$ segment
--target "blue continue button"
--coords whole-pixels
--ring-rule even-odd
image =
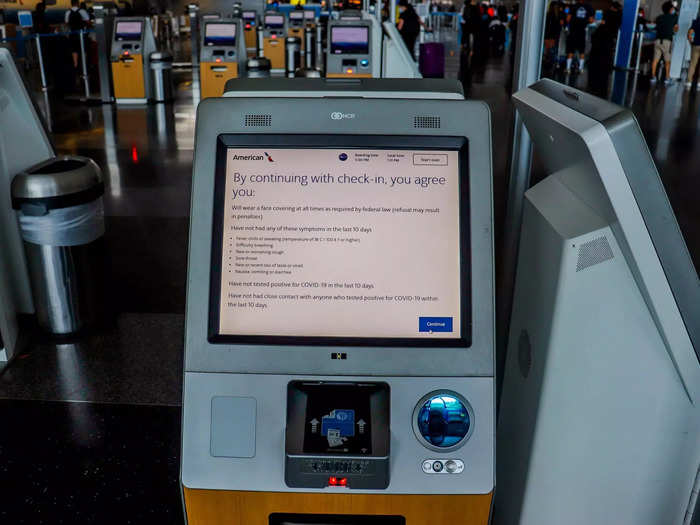
[[[453,332],[453,317],[419,317],[419,332]]]

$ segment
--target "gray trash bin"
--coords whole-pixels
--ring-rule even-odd
[[[247,78],[266,78],[270,77],[270,73],[271,65],[270,60],[264,57],[254,57],[247,60],[246,66]]]
[[[150,62],[151,78],[153,85],[153,97],[155,102],[167,102],[172,100],[173,96],[173,84],[172,77],[173,55],[168,51],[157,51],[149,55]]]
[[[77,332],[94,321],[102,310],[103,254],[101,239],[105,231],[102,195],[104,191],[100,168],[91,159],[75,156],[63,156],[42,162],[15,176],[11,186],[13,208],[17,210],[18,219],[25,250],[38,323],[44,330],[56,334],[67,334]]]

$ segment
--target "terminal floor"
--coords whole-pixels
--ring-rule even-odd
[[[0,377],[0,519],[0,523],[177,523],[183,520],[178,485],[183,338],[188,223],[194,124],[193,85],[186,72],[177,73],[177,97],[174,105],[141,107],[81,107],[53,101],[51,125],[58,152],[92,156],[104,170],[105,180],[107,287],[106,300],[111,314],[106,324],[75,340],[54,342],[35,339]],[[676,87],[650,89],[641,83],[631,106],[640,121],[696,261],[700,260],[700,133],[700,97]],[[498,241],[504,212],[511,111],[506,83],[509,70],[508,58],[488,60],[484,68],[473,73],[469,96],[487,101],[493,112],[494,186]],[[457,76],[458,55],[448,56],[448,75]]]

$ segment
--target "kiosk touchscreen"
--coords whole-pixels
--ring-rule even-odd
[[[38,112],[35,107],[16,66],[11,53],[8,49],[0,48],[0,244],[0,330],[2,337],[0,344],[0,369],[15,353],[19,329],[17,322],[17,314],[34,314],[34,308],[24,249],[15,212],[11,203],[11,183],[14,176],[33,165],[53,157],[55,153]]]
[[[198,108],[188,279],[181,477],[188,521],[191,525],[350,524],[368,525],[487,524],[494,481],[494,322],[490,123],[487,106],[458,99],[336,97],[317,86],[314,98],[229,97],[203,101]]]
[[[608,102],[545,79],[514,95],[514,100],[549,176],[526,192],[516,284],[499,417],[496,524],[582,524],[599,523],[684,525],[692,522],[700,461],[700,282],[643,135],[632,113]]]
[[[326,67],[326,74],[327,78],[350,77],[368,78],[373,76],[372,72],[374,67],[372,56],[372,22],[368,20],[347,21],[346,19],[329,22]]]
[[[156,50],[156,45],[149,19],[145,17],[117,17],[115,20],[110,53],[114,93],[117,103],[143,103],[152,97],[152,85],[150,73],[150,54]]]
[[[203,21],[201,30],[200,61],[199,59],[201,90],[201,98],[222,96],[226,82],[241,75],[247,56],[244,39],[239,37],[244,33],[241,19],[229,19],[231,20]]]
[[[275,72],[283,72],[285,69],[285,38],[287,34],[287,26],[286,17],[281,12],[265,12],[263,19],[263,56],[270,60],[271,70]]]
[[[244,30],[246,50],[249,52],[253,52],[257,50],[257,41],[258,19],[257,11],[242,11],[242,17],[244,26]]]

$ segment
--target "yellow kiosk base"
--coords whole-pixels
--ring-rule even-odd
[[[256,48],[257,44],[257,32],[253,29],[245,29],[244,32],[245,40],[245,44],[247,49]]]
[[[190,489],[183,487],[186,510],[189,525],[269,525],[269,516],[274,513],[307,514],[391,515],[404,517],[407,525],[486,525],[489,518],[492,494],[476,495],[395,495],[296,493],[224,491]]]
[[[146,97],[145,92],[145,81],[143,71],[143,59],[141,55],[134,55],[129,58],[120,60],[111,64],[114,90],[114,95],[116,99],[143,99]]]
[[[238,64],[234,62],[200,62],[200,73],[201,99],[212,97],[219,97],[223,96],[226,82],[230,79],[238,78]]]
[[[263,45],[264,56],[269,60],[271,69],[276,70],[285,70],[286,65],[285,56],[285,50],[284,39],[278,39],[264,38]]]

